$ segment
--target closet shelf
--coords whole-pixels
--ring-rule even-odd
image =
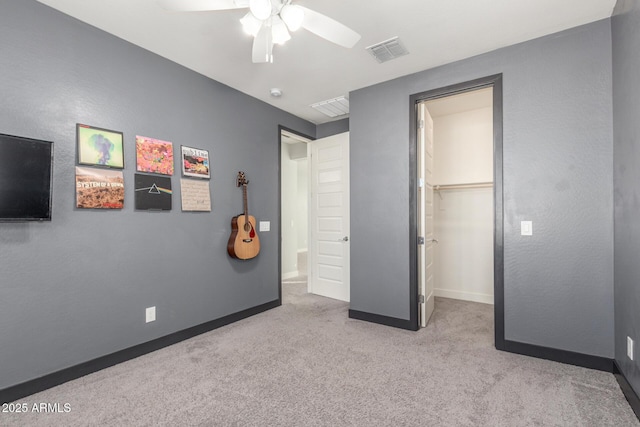
[[[446,190],[457,189],[483,188],[493,188],[493,182],[479,182],[477,183],[470,183],[456,184],[438,185],[434,185],[433,188],[434,191]]]

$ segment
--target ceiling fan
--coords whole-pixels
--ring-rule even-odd
[[[357,43],[361,36],[351,29],[329,17],[302,6],[291,4],[293,0],[158,0],[159,4],[167,10],[188,12],[225,10],[249,8],[248,12],[240,21],[245,32],[254,37],[252,52],[252,59],[254,63],[273,63],[273,44],[283,44],[291,38],[290,33],[295,31],[301,27],[329,41],[346,48],[351,48]]]

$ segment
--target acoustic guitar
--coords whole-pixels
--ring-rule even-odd
[[[257,256],[260,250],[260,244],[258,235],[255,228],[256,219],[248,213],[247,192],[247,187],[249,182],[246,178],[244,172],[238,172],[237,181],[237,187],[242,187],[243,195],[244,213],[236,216],[232,218],[232,232],[228,242],[227,249],[230,256],[238,259],[245,260],[253,258]]]

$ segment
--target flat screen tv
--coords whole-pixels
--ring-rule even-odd
[[[53,143],[49,141],[45,141],[15,136],[0,134],[0,221],[4,222],[13,221],[50,221],[52,208],[52,189]]]

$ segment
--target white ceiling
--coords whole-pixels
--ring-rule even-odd
[[[340,47],[302,29],[292,34],[292,39],[282,46],[275,46],[273,64],[253,64],[251,60],[252,37],[243,34],[239,19],[246,13],[246,9],[209,12],[168,12],[157,5],[156,0],[37,0],[69,15],[178,63],[213,79],[314,123],[323,123],[341,118],[331,119],[312,109],[310,104],[343,95],[360,88],[591,22],[610,17],[616,0],[294,0],[294,2],[336,19],[361,34],[363,38],[351,49]],[[410,54],[380,65],[364,48],[395,36],[399,36]],[[269,92],[275,86],[283,91],[282,98],[271,98]]]

